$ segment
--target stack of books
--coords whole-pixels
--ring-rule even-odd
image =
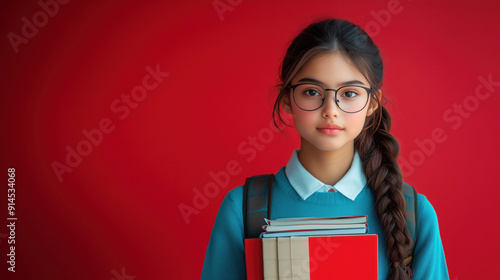
[[[368,233],[367,216],[352,216],[348,217],[318,217],[296,218],[285,218],[273,220],[265,219],[266,225],[263,226],[264,231],[261,235],[260,238],[279,237],[302,236],[317,236],[340,235],[365,234]]]
[[[348,217],[290,218],[271,220],[266,219],[261,238],[245,239],[245,251],[247,275],[247,280],[316,279],[378,279],[378,236],[374,234],[368,234],[367,216],[352,216]]]

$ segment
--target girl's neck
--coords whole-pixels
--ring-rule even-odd
[[[326,151],[320,150],[303,139],[301,140],[301,148],[298,156],[299,160],[305,169],[309,172],[316,178],[325,184],[334,185],[345,175],[350,168],[354,155],[354,144],[347,145],[338,150],[332,151]]]

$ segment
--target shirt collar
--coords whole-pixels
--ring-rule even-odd
[[[303,167],[298,158],[298,154],[299,150],[295,150],[292,155],[285,169],[287,177],[291,185],[304,201],[305,200],[314,193],[326,186],[332,187],[323,183],[317,179]],[[337,191],[341,193],[348,198],[354,201],[357,196],[362,190],[366,184],[366,178],[363,172],[360,158],[358,153],[355,152],[351,166],[347,173],[333,187]]]

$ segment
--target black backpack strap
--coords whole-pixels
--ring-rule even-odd
[[[246,180],[243,192],[243,218],[245,238],[258,238],[260,234],[263,231],[262,226],[266,224],[264,218],[271,219],[272,190],[274,175],[272,174],[266,174],[264,175],[260,175],[249,177]]]
[[[412,241],[410,245],[405,248],[406,259],[404,259],[403,266],[412,268],[411,267],[415,245],[417,241],[418,208],[417,194],[416,190],[412,187],[405,183],[404,183],[402,188],[402,192],[404,196],[406,204],[405,209],[405,217],[407,225],[408,230]]]

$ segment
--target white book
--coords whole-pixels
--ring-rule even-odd
[[[270,220],[265,218],[265,222],[269,225],[275,226],[280,225],[295,225],[318,224],[331,224],[329,225],[338,224],[361,224],[367,222],[368,217],[364,215],[357,216],[335,217],[314,217],[292,218],[285,218]]]
[[[322,230],[314,230],[296,231],[274,232],[264,232],[260,234],[260,238],[279,237],[303,236],[318,236],[341,235],[346,235],[365,234],[368,232],[368,228],[364,228],[344,229]]]

